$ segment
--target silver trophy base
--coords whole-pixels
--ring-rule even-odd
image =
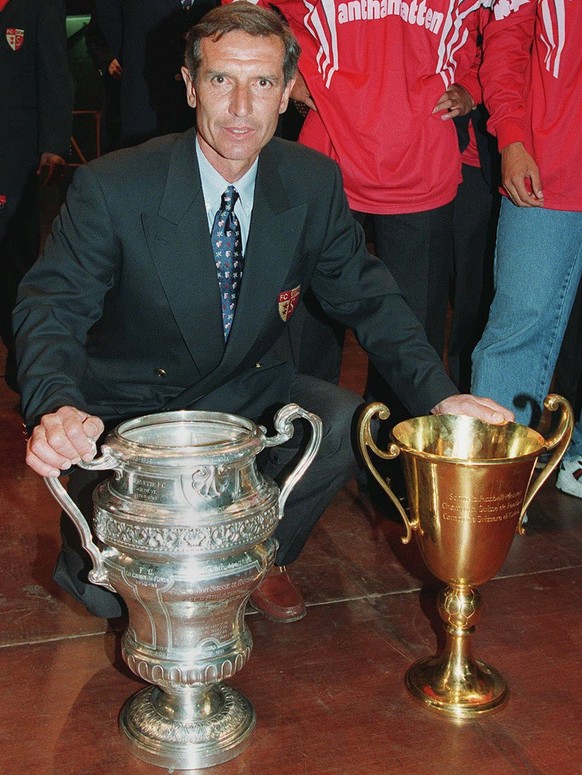
[[[202,688],[205,694],[202,698],[199,690],[187,689],[170,695],[153,686],[145,688],[127,700],[121,711],[119,724],[123,739],[134,756],[150,764],[166,768],[170,771],[184,769],[201,769],[217,765],[233,759],[245,750],[256,722],[253,706],[243,694],[224,683]]]

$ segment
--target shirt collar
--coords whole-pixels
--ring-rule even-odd
[[[234,185],[239,195],[235,210],[241,209],[250,220],[254,198],[254,193],[258,164],[258,157],[251,167],[236,183],[232,184],[227,181],[218,173],[205,156],[200,147],[198,137],[196,137],[196,150],[206,210],[209,217],[209,222],[213,221],[215,213],[219,208],[222,196],[228,185]]]

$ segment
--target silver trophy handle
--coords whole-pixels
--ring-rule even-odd
[[[82,546],[88,553],[92,561],[93,567],[88,575],[89,581],[102,586],[114,592],[117,591],[107,582],[107,573],[104,565],[102,553],[93,540],[91,530],[83,514],[68,494],[58,477],[43,477],[50,492],[62,508],[72,520],[80,536]],[[93,460],[88,463],[78,463],[79,467],[90,470],[105,470],[115,468],[117,461],[111,456],[106,454],[101,457]]]
[[[265,439],[265,447],[272,447],[286,442],[293,436],[294,430],[292,421],[297,418],[304,418],[312,425],[312,433],[304,453],[295,468],[287,478],[281,488],[279,498],[279,518],[283,516],[284,506],[291,491],[303,475],[313,460],[320,446],[322,438],[322,421],[318,416],[303,409],[296,404],[292,403],[279,409],[274,418],[274,425],[277,432],[276,436]]]

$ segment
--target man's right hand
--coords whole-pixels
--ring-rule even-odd
[[[55,412],[43,415],[39,424],[34,428],[27,445],[26,463],[36,472],[42,476],[53,477],[81,461],[88,462],[94,458],[96,453],[96,441],[103,432],[104,424],[99,418],[70,406],[64,406]]]
[[[522,142],[514,142],[502,149],[501,154],[501,166],[502,184],[510,199],[516,205],[522,207],[543,207],[544,202],[539,169],[534,159],[526,150]]]

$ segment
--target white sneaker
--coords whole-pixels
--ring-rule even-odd
[[[582,499],[582,459],[573,459],[562,461],[556,483],[556,486],[559,490]]]

